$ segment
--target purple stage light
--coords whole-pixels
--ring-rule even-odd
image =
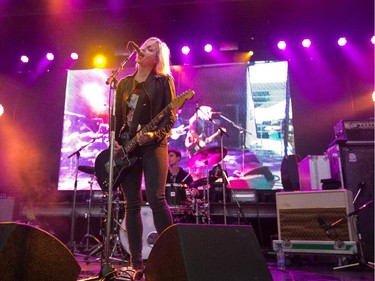
[[[72,58],[70,59],[77,60],[78,58],[78,54],[76,52],[72,52],[70,56]]]
[[[345,46],[347,42],[347,39],[344,37],[342,37],[338,39],[338,45],[341,46]]]
[[[49,61],[52,61],[54,59],[54,55],[52,53],[48,53],[47,52],[46,57]]]
[[[302,46],[306,48],[309,48],[311,45],[311,43],[310,39],[304,39],[302,42]]]
[[[190,48],[187,46],[183,46],[181,50],[184,55],[188,55],[190,52]]]
[[[210,44],[206,44],[204,47],[205,52],[209,52],[208,53],[212,51],[213,50],[213,46]]]
[[[29,58],[25,55],[22,55],[20,59],[23,63],[25,63],[29,62]]]
[[[277,45],[280,50],[285,50],[286,48],[286,42],[284,41],[279,41]]]

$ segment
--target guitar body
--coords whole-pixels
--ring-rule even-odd
[[[106,149],[99,153],[95,161],[95,170],[97,181],[102,190],[108,191],[109,187],[109,174],[110,166],[109,168],[110,161],[109,163],[110,157],[110,150]],[[115,157],[114,162],[113,186],[113,189],[118,188],[125,172],[125,169],[131,166],[135,163],[137,159],[136,157],[130,158],[126,155],[123,158]]]

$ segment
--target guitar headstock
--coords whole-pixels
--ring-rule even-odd
[[[187,99],[191,99],[195,94],[196,93],[192,90],[188,90],[174,99],[172,100],[171,105],[172,108],[181,108],[184,104]]]

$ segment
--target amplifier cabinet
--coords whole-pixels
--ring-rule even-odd
[[[365,141],[374,142],[374,120],[341,120],[336,124],[334,126],[334,131],[336,139],[351,142],[367,142]]]
[[[336,240],[345,241],[356,241],[357,238],[354,232],[352,216],[346,219],[346,215],[354,210],[352,202],[353,198],[352,193],[348,190],[341,189],[337,190],[309,191],[280,192],[276,194],[277,221],[278,225],[278,234],[279,240],[327,241]],[[330,228],[330,225],[342,218],[345,218],[343,221]]]
[[[354,208],[357,209],[374,199],[374,144],[359,143],[355,144],[344,143],[342,144],[337,144],[329,148],[326,153],[330,160],[331,177],[341,182],[343,187],[351,191],[354,199]],[[359,223],[364,247],[364,251],[367,259],[373,261],[374,259],[374,204],[370,204],[366,207],[358,212]]]

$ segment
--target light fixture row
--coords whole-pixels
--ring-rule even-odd
[[[301,45],[305,48],[310,48],[312,44],[312,40],[307,38],[306,38],[301,41]],[[343,47],[348,44],[348,40],[344,37],[340,37],[337,41],[338,46]],[[277,44],[278,49],[282,50],[286,50],[287,48],[287,42],[283,40],[280,40]],[[184,55],[188,55],[191,51],[191,49],[188,45],[184,45],[181,49],[181,53]],[[209,53],[215,50],[212,44],[205,44],[204,47],[204,51],[208,53]],[[28,63],[30,59],[27,55],[22,55],[20,59],[23,63]],[[79,57],[78,53],[74,52],[73,51],[70,55],[71,60],[77,60]],[[54,54],[50,52],[46,54],[46,59],[50,61],[54,60]],[[371,39],[371,43],[375,45],[375,37],[374,35]],[[220,51],[227,51],[228,49],[227,48],[223,48],[219,47]],[[236,48],[230,47],[232,48],[228,50],[238,50],[238,46],[234,47]]]

